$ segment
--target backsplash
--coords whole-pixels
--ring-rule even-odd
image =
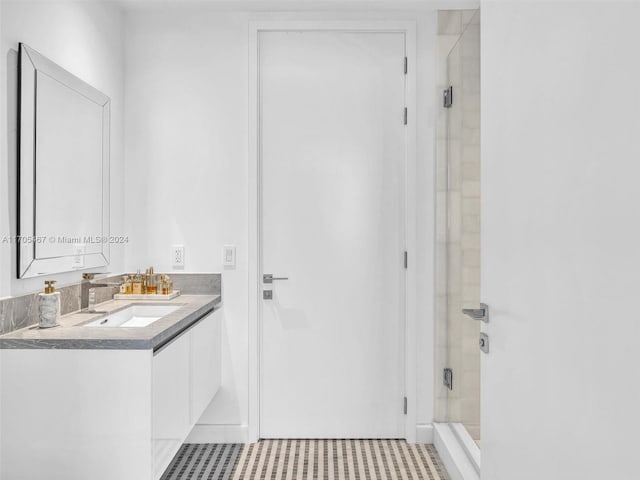
[[[0,335],[33,325],[38,323],[37,292],[25,295],[7,298],[0,300]],[[169,272],[176,290],[180,290],[181,294],[204,295],[221,295],[221,273],[183,273]],[[80,299],[81,285],[77,284],[56,288],[61,294],[61,315],[65,315],[80,309]],[[112,299],[113,295],[118,292],[118,287],[103,287],[96,289],[96,302],[100,303]],[[122,275],[118,275],[102,279],[111,282],[121,281]]]

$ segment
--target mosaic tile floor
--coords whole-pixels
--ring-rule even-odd
[[[238,458],[244,447],[242,444],[183,444],[182,446],[161,478],[161,480],[229,480]]]
[[[408,444],[403,440],[264,440],[254,444],[243,445],[237,444],[184,444],[163,476],[162,480],[357,480],[450,480],[433,446]]]

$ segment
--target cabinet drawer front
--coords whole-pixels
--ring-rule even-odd
[[[221,334],[222,310],[216,310],[200,322],[191,332],[190,338],[191,342],[191,415],[190,419],[192,425],[196,423],[219,389],[221,381]]]
[[[177,339],[159,353],[153,357],[152,366],[152,438],[154,457],[159,452],[166,451],[169,461],[184,440],[191,429],[190,416],[190,405],[189,364],[190,346],[189,333]],[[155,458],[156,470],[163,467],[159,464],[168,463],[165,459]]]

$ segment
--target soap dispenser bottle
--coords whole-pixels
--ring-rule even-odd
[[[45,280],[45,286],[44,293],[39,293],[38,296],[39,322],[39,328],[50,328],[59,325],[61,306],[61,301],[60,292],[55,291],[55,280]]]

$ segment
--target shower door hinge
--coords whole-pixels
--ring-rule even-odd
[[[404,253],[404,268],[407,269],[408,267],[408,253],[406,250]]]
[[[408,123],[408,110],[406,106],[404,109],[404,125],[407,125]]]
[[[445,368],[443,372],[443,384],[450,390],[454,389],[453,388],[453,373],[451,368]]]
[[[443,106],[446,108],[451,108],[453,99],[453,88],[454,87],[450,86],[448,88],[444,90],[443,95]]]
[[[405,415],[407,414],[408,406],[408,404],[407,397],[404,397],[403,402],[403,411]]]
[[[404,57],[404,74],[406,75],[408,72],[408,58],[406,57]]]

